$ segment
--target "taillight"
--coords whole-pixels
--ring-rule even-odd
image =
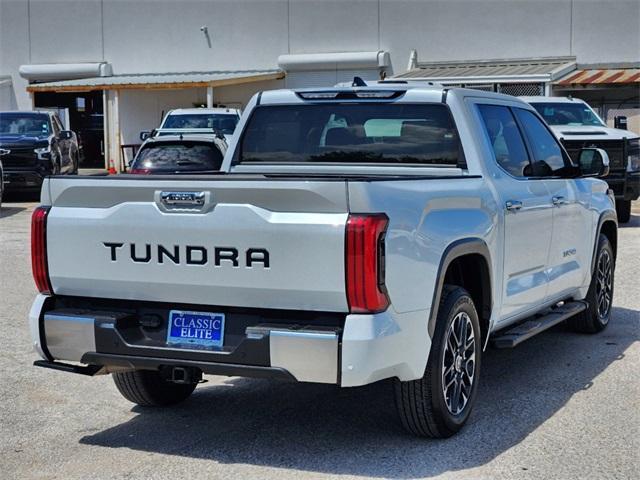
[[[347,297],[351,313],[374,313],[383,311],[389,306],[389,301],[384,283],[384,239],[388,222],[387,216],[383,214],[376,214],[366,215],[349,215],[346,228],[346,246],[345,250]]]
[[[131,174],[149,174],[151,173],[150,169],[138,168],[133,168],[128,172]]]
[[[32,269],[34,280],[39,291],[44,294],[50,295],[52,291],[49,278],[47,259],[46,240],[46,222],[50,207],[41,207],[36,208],[32,214],[31,231],[31,249]]]

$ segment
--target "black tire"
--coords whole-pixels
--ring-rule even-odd
[[[395,396],[396,404],[403,427],[409,432],[419,437],[444,438],[453,435],[463,427],[471,412],[477,395],[477,387],[479,378],[482,346],[478,315],[473,302],[468,292],[460,287],[445,285],[442,292],[432,344],[424,376],[418,380],[408,381],[395,380]],[[472,327],[473,342],[474,348],[472,353],[467,350],[468,357],[455,354],[449,343],[452,325],[461,326],[464,321],[465,328]],[[452,395],[448,395],[443,388],[445,375],[448,378],[460,377],[460,381],[454,383]],[[461,399],[460,392],[467,391],[466,401],[458,412],[459,404],[454,405],[454,394],[459,383],[460,389],[456,398]],[[470,388],[463,382],[464,374],[459,368],[466,370],[473,359],[471,376],[467,373],[466,382],[470,384]],[[468,339],[465,344],[470,346],[471,338],[459,330],[459,336]],[[445,368],[449,358],[452,366]],[[443,370],[451,373],[443,375]],[[459,357],[463,358],[458,362]]]
[[[79,164],[77,152],[72,158],[72,171],[69,173],[72,175],[77,175],[79,171]]]
[[[136,370],[134,371],[115,373],[112,375],[116,386],[121,394],[128,400],[141,406],[148,407],[158,407],[174,405],[185,400],[191,395],[197,384],[179,384],[171,382],[165,380],[158,371],[144,370]]]
[[[598,243],[594,270],[588,292],[585,299],[588,304],[587,309],[579,314],[568,320],[568,324],[574,331],[582,333],[596,333],[605,329],[610,321],[612,310],[614,286],[615,261],[612,247],[606,235],[600,234],[598,239]],[[601,282],[599,278],[605,268],[601,268],[601,262],[606,263],[608,258],[610,275]],[[601,303],[602,298],[601,294],[607,295],[608,290],[608,304],[603,307]]]
[[[616,209],[618,221],[620,223],[626,223],[630,221],[631,213],[631,200],[616,200]]]

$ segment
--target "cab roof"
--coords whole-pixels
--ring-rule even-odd
[[[540,96],[521,96],[520,99],[528,103],[587,103],[583,100],[578,98],[568,97],[562,97]]]
[[[223,114],[238,115],[238,109],[235,108],[217,107],[215,108],[184,108],[174,109],[168,112],[167,115],[176,115],[213,114]]]
[[[162,143],[173,143],[188,142],[190,143],[195,142],[213,144],[224,153],[228,147],[227,143],[224,138],[220,138],[213,133],[211,134],[192,134],[186,133],[184,134],[177,134],[157,136],[148,138],[143,144],[143,146],[147,146]]]
[[[445,103],[448,95],[453,94],[462,97],[479,97],[520,103],[528,108],[532,108],[524,101],[514,96],[492,92],[454,87],[446,87],[437,83],[420,81],[402,81],[386,80],[368,84],[364,86],[346,86],[342,84],[332,87],[326,87],[295,89],[286,89],[265,91],[258,94],[257,104],[296,104],[308,102],[318,103],[336,101],[397,101],[407,103],[416,102]]]

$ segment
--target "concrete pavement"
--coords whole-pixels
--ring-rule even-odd
[[[169,410],[145,410],[128,403],[117,392],[110,377],[90,378],[31,367],[36,357],[30,346],[26,316],[35,292],[29,264],[29,217],[35,203],[4,202],[0,215],[0,393],[0,479],[97,479],[258,478],[262,479],[355,478],[623,479],[640,477],[640,297],[640,209],[636,203],[631,223],[621,227],[613,320],[604,332],[596,336],[573,334],[561,326],[532,339],[513,350],[490,350],[485,353],[478,403],[466,428],[459,435],[443,441],[419,440],[403,433],[395,414],[390,382],[352,389],[306,384],[291,384],[239,378],[210,377],[185,404]]]

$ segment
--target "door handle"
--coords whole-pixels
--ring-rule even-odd
[[[552,203],[554,206],[558,206],[563,205],[568,203],[568,201],[562,196],[555,196],[553,197],[552,198]]]
[[[523,205],[521,201],[513,200],[506,201],[505,208],[509,211],[516,211],[521,209]]]

